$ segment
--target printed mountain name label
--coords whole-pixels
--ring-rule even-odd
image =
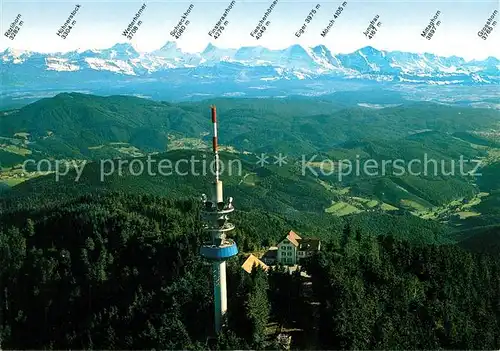
[[[74,18],[82,6],[78,4],[74,7],[76,8],[71,12],[66,21],[60,28],[57,32],[56,34],[62,38],[65,39],[70,33],[72,29],[76,24],[76,20],[74,20]]]
[[[295,32],[295,36],[298,37],[299,37],[303,34],[304,34],[308,24],[311,23],[312,20],[320,8],[322,6],[319,4],[317,4],[309,13],[305,19],[303,24],[301,28],[297,31]]]
[[[226,19],[229,13],[233,7],[236,3],[237,2],[233,0],[225,10],[223,14],[219,20],[215,25],[208,33],[209,36],[214,37],[214,40],[215,39],[219,38],[222,33],[227,26],[229,25],[229,21],[227,20]]]
[[[274,0],[264,14],[262,18],[259,22],[255,28],[250,34],[251,36],[256,38],[257,40],[260,39],[269,26],[270,26],[271,22],[267,19],[277,4],[279,0]]]
[[[442,21],[438,20],[441,13],[442,12],[438,10],[434,16],[434,17],[430,19],[429,25],[422,31],[421,36],[427,39],[428,40],[432,39],[432,38],[441,22]]]
[[[478,36],[484,40],[486,40],[493,30],[496,25],[497,25],[497,21],[495,19],[498,14],[498,10],[494,10],[490,17],[487,19],[486,23],[483,27],[478,33]]]
[[[324,37],[326,36],[335,23],[335,22],[340,15],[343,11],[347,4],[347,2],[343,2],[337,9],[334,14],[333,19],[331,19],[329,23],[325,29],[321,32],[321,36]]]
[[[14,39],[20,30],[24,23],[21,19],[21,14],[18,14],[7,30],[4,34],[8,39],[14,40]]]
[[[140,20],[139,19],[146,8],[146,4],[144,2],[138,11],[134,16],[127,28],[121,34],[129,39],[132,39],[135,34],[138,30],[141,25],[142,25],[142,21]]]
[[[368,39],[372,39],[375,35],[381,26],[382,24],[382,22],[378,21],[380,17],[379,15],[376,15],[373,20],[371,20],[367,28],[363,33]]]
[[[177,25],[176,25],[170,33],[170,35],[177,39],[179,39],[185,31],[190,23],[191,22],[187,19],[189,15],[194,7],[194,5],[190,4],[186,11],[183,14]]]

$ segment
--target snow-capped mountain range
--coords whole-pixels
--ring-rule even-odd
[[[46,54],[8,49],[0,54],[0,63],[2,70],[2,85],[18,84],[20,79],[25,83],[33,79],[50,79],[52,74],[59,77],[80,73],[89,74],[94,79],[104,78],[109,79],[114,76],[152,78],[170,78],[180,81],[191,78],[198,80],[211,79],[233,80],[237,82],[248,81],[302,80],[322,78],[331,79],[371,80],[401,83],[455,84],[498,84],[500,80],[499,73],[500,63],[497,58],[491,57],[482,61],[467,61],[459,57],[442,57],[427,53],[421,54],[396,51],[382,51],[368,46],[348,54],[334,54],[325,46],[306,47],[294,45],[282,50],[273,50],[260,46],[231,49],[223,49],[210,44],[200,53],[187,53],[178,48],[175,42],[168,42],[161,48],[152,52],[139,52],[129,43],[117,44],[106,50],[82,50],[63,53]]]

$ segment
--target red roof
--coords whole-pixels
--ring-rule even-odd
[[[299,246],[299,245],[298,241],[301,240],[301,237],[293,231],[291,229],[286,238],[295,246]]]

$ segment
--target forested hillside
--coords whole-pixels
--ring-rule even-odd
[[[454,246],[433,246],[415,247],[388,237],[375,238],[358,233],[351,235],[345,234],[342,248],[333,252],[324,252],[305,267],[312,277],[312,287],[315,298],[320,302],[318,334],[319,344],[326,349],[496,349],[500,346],[500,276],[498,255],[472,254]]]
[[[198,257],[198,246],[202,240],[197,203],[190,200],[175,201],[157,197],[115,193],[107,195],[88,195],[72,200],[63,200],[50,206],[32,206],[1,214],[0,234],[2,298],[0,339],[3,349],[205,349],[209,346],[218,349],[277,348],[273,324],[292,330],[293,347],[308,349],[371,348],[411,349],[415,348],[494,349],[499,347],[500,277],[498,255],[476,254],[451,245],[417,245],[394,239],[389,228],[379,225],[362,225],[356,220],[341,221],[323,229],[324,251],[304,266],[311,279],[280,273],[280,269],[267,275],[257,271],[250,276],[240,268],[238,258],[229,262],[228,278],[229,308],[228,327],[217,340],[210,341],[213,313],[210,267]],[[261,215],[255,221],[252,214],[238,211],[234,216],[238,227],[236,238],[242,247],[273,242],[291,228],[283,217]],[[311,225],[304,235],[313,235],[317,230]],[[411,226],[417,237],[420,226]]]
[[[10,151],[15,151],[14,146],[24,150],[23,157],[29,151],[34,157],[47,156],[96,159],[104,157],[114,157],[125,154],[133,148],[143,153],[155,151],[161,152],[175,146],[174,138],[193,138],[208,142],[206,135],[210,128],[210,121],[207,117],[207,105],[216,104],[223,122],[220,126],[224,144],[229,145],[241,151],[260,152],[280,152],[292,155],[298,155],[310,152],[327,151],[345,142],[364,140],[398,140],[419,132],[429,130],[441,133],[461,133],[468,136],[470,131],[483,131],[498,127],[498,116],[494,110],[456,107],[427,103],[414,103],[377,109],[316,98],[256,99],[216,99],[209,101],[173,104],[128,96],[102,97],[77,93],[63,93],[51,98],[45,98],[19,109],[0,112],[0,144],[11,145]],[[0,162],[5,165],[14,164],[1,154]]]
[[[196,155],[195,149],[206,149],[210,141],[210,121],[207,117],[208,104],[217,103],[220,119],[220,145],[247,163],[242,186],[257,185],[251,190],[267,200],[265,208],[274,207],[279,213],[292,209],[303,210],[306,197],[313,211],[328,210],[339,216],[373,210],[400,210],[409,211],[421,217],[454,222],[454,215],[474,226],[478,214],[489,212],[458,208],[455,202],[466,201],[476,204],[480,192],[493,194],[498,188],[500,148],[494,131],[500,129],[496,110],[446,106],[428,103],[410,103],[382,108],[362,107],[349,100],[322,98],[250,99],[216,99],[212,101],[177,103],[158,102],[129,96],[102,97],[77,93],[64,93],[51,98],[43,99],[17,110],[1,112],[0,149],[0,181],[12,186],[28,180],[26,190],[36,191],[47,179],[38,184],[36,168],[33,163],[28,163],[27,170],[20,165],[26,160],[50,159],[53,165],[59,158],[71,165],[89,160],[141,158],[159,152],[155,159],[170,157],[174,160],[189,154],[162,154],[165,150],[188,149]],[[89,165],[77,190],[64,184],[59,187],[72,193],[95,188],[110,187],[116,190],[130,189],[153,193],[169,191],[184,195],[195,182],[188,178],[188,187],[176,180],[174,186],[162,176],[154,179],[106,178],[106,185],[85,183],[89,174],[96,172],[96,164]],[[342,175],[343,170],[323,168],[315,180],[306,165],[318,171],[323,160],[337,162],[345,160],[354,163],[378,162],[377,175],[371,175],[353,170],[349,175]],[[267,153],[271,164],[277,154],[285,155],[287,164],[283,170],[255,167],[261,153]],[[406,165],[415,160],[420,161],[400,175],[395,175],[394,160],[402,160]],[[480,178],[466,172],[478,172],[471,160],[481,161],[485,176]],[[236,193],[244,203],[250,191],[235,186]],[[277,198],[264,195],[269,188],[283,190]],[[327,194],[317,186],[318,178],[322,186],[334,191]],[[297,182],[305,168],[307,173],[303,183]],[[458,164],[461,157],[467,161],[464,167]],[[425,160],[431,160],[430,168],[425,165]],[[315,195],[304,197],[304,191]],[[305,165],[303,160],[314,160]],[[388,161],[389,166],[381,166]]]
[[[417,209],[432,211],[437,206],[446,205],[451,201],[464,198],[473,198],[479,191],[470,178],[460,176],[450,177],[434,176],[428,177],[380,175],[376,176],[354,175],[346,176],[345,180],[339,182],[336,174],[329,175],[317,174],[309,170],[304,171],[304,165],[301,159],[288,158],[286,163],[281,166],[272,164],[261,166],[255,163],[255,156],[232,153],[221,153],[221,159],[226,168],[223,177],[226,191],[238,200],[239,208],[247,210],[256,208],[284,214],[294,219],[305,211],[319,214],[323,213],[336,204],[347,203],[354,210],[344,215],[371,212],[379,214],[389,213],[408,214]],[[0,199],[6,207],[15,206],[25,202],[49,203],[62,197],[79,196],[94,191],[124,191],[137,194],[156,194],[174,198],[189,196],[199,196],[206,188],[213,176],[210,170],[204,173],[201,162],[194,168],[195,172],[186,164],[179,168],[180,174],[173,173],[161,176],[155,168],[151,174],[147,172],[137,173],[139,167],[119,167],[119,160],[115,160],[113,164],[96,162],[86,164],[80,176],[73,170],[57,179],[53,173],[25,181],[0,195]],[[175,150],[170,152],[151,156],[157,165],[163,160],[167,160],[173,164],[182,160],[205,160],[211,158],[207,152],[192,150]],[[146,164],[147,158],[135,158]],[[344,216],[341,211],[333,215]],[[369,202],[376,206],[365,205]]]

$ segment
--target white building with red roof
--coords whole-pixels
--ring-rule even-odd
[[[301,259],[311,256],[314,252],[319,251],[321,247],[321,243],[319,239],[311,238],[301,238],[298,234],[291,230],[290,230],[284,239],[280,241],[278,245],[277,256],[277,263],[288,265],[295,265],[299,263]]]

